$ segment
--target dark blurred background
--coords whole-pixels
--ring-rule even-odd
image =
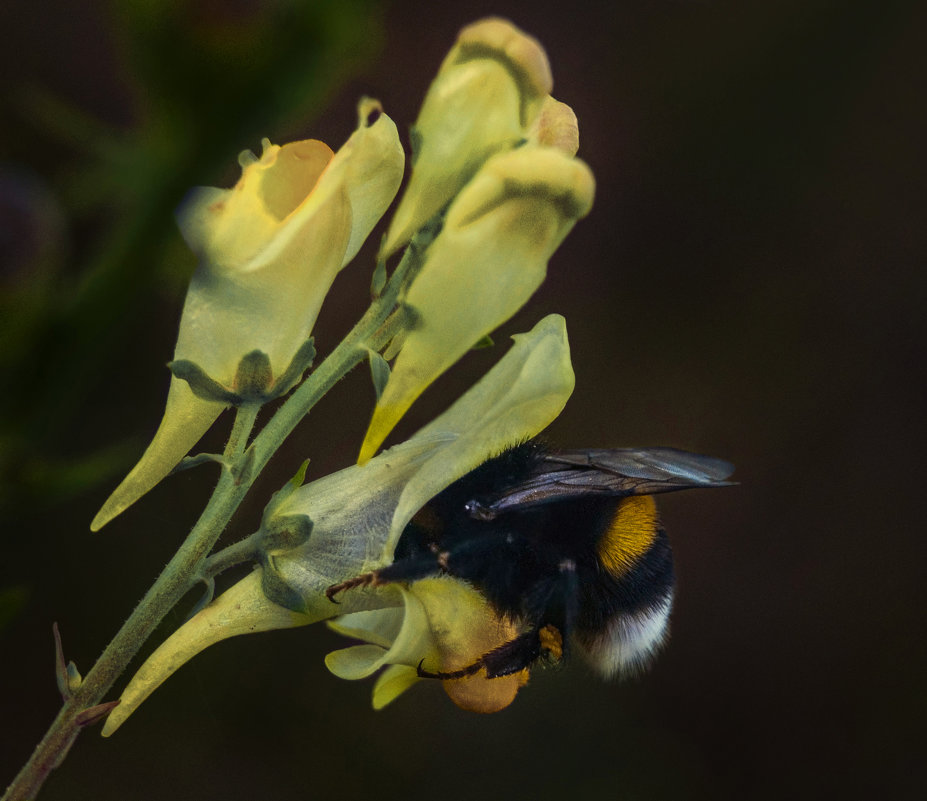
[[[0,7],[0,238],[2,557],[0,568],[0,786],[10,780],[56,713],[51,622],[59,621],[67,655],[85,672],[194,522],[216,477],[206,467],[171,478],[97,535],[88,533],[90,517],[143,449],[160,418],[183,291],[194,265],[173,224],[172,211],[190,186],[234,184],[238,150],[312,136],[338,147],[353,129],[356,98],[365,93],[380,98],[404,133],[459,26],[490,13],[505,15],[544,42],[554,70],[556,96],[573,106],[581,123],[581,151],[599,181],[596,207],[557,253],[540,293],[497,336],[495,350],[474,352],[422,398],[393,441],[430,419],[498,359],[509,336],[555,310],[568,318],[578,388],[549,438],[566,446],[674,445],[729,458],[738,465],[736,489],[670,496],[661,504],[677,557],[679,584],[671,645],[646,678],[603,684],[581,664],[538,672],[510,709],[488,718],[457,711],[437,686],[417,687],[382,713],[369,709],[371,682],[348,683],[327,674],[321,659],[342,641],[321,626],[231,640],[204,653],[167,682],[112,740],[88,730],[46,786],[45,801],[266,798],[547,799],[603,795],[625,799],[924,798],[925,794],[925,544],[923,516],[925,301],[925,4],[914,2],[625,0],[604,5],[546,2],[319,2],[224,0],[91,3],[15,0]],[[251,531],[268,496],[310,455],[314,477],[352,462],[374,401],[368,377],[360,370],[323,402],[272,464],[228,536]],[[322,353],[334,345],[366,305],[373,246],[337,282],[315,333]],[[158,635],[177,627],[188,610],[180,609]],[[204,446],[225,442],[220,428]]]

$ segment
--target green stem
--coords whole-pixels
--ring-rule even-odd
[[[79,687],[64,704],[55,720],[27,763],[4,794],[3,801],[23,801],[34,798],[50,772],[61,762],[82,728],[79,722],[80,713],[98,704],[163,618],[196,583],[200,565],[210,551],[247,490],[246,486],[236,484],[232,471],[223,470],[217,487],[200,519],[185,541],[88,673]]]
[[[236,417],[223,455],[226,460],[233,462],[241,457],[247,444],[247,439],[250,434],[260,408],[260,403],[244,404],[236,410]]]
[[[210,552],[258,475],[289,434],[320,398],[366,356],[368,348],[381,349],[403,324],[404,316],[397,306],[400,296],[420,261],[410,247],[384,290],[349,334],[288,399],[255,439],[250,448],[246,447],[259,407],[251,404],[239,408],[225,454],[230,463],[221,473],[218,484],[203,513],[185,541],[88,673],[79,688],[66,700],[54,721],[26,764],[7,789],[0,801],[26,801],[35,797],[53,769],[61,763],[82,728],[82,714],[98,704],[163,618],[201,578]],[[247,471],[241,469],[251,457]]]
[[[202,579],[207,580],[215,577],[230,568],[251,561],[257,561],[260,553],[261,532],[256,532],[236,542],[209,556],[202,568]]]

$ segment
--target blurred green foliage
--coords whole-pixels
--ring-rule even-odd
[[[339,86],[376,55],[382,40],[381,4],[363,0],[186,3],[181,0],[124,0],[112,3],[106,21],[116,42],[115,64],[119,85],[126,88],[129,124],[118,126],[103,122],[33,80],[13,81],[4,111],[15,123],[4,130],[5,167],[0,168],[0,200],[6,212],[0,310],[0,364],[5,386],[0,403],[0,510],[24,506],[40,492],[44,505],[113,477],[136,455],[133,444],[74,453],[69,431],[84,422],[74,418],[96,386],[122,372],[120,343],[132,336],[139,299],[155,291],[180,297],[195,260],[181,246],[173,224],[173,211],[190,186],[216,182],[241,146],[272,132],[301,130]]]
[[[23,585],[16,584],[0,588],[0,632],[3,632],[6,628],[17,616],[26,605],[29,598],[29,590]]]

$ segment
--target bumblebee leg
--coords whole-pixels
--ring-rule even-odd
[[[354,577],[328,587],[325,592],[328,599],[336,603],[334,596],[341,592],[358,587],[371,586],[380,586],[395,582],[410,582],[447,572],[449,560],[462,555],[471,557],[474,552],[477,556],[477,563],[484,552],[491,549],[492,543],[487,541],[457,547],[452,551],[441,551],[435,544],[415,555],[400,559],[380,569]],[[451,568],[451,574],[464,578],[471,578],[465,573],[459,573]]]
[[[420,662],[417,668],[417,674],[420,678],[446,680],[459,679],[475,674],[484,667],[482,659],[462,669],[446,672],[435,672],[427,671],[422,667],[424,660]]]
[[[377,571],[363,574],[330,586],[326,589],[325,593],[328,600],[334,603],[341,603],[333,598],[338,593],[361,586],[376,586],[377,582]]]
[[[417,669],[419,677],[445,680],[462,678],[475,674],[485,667],[487,678],[496,678],[516,673],[529,667],[545,653],[549,654],[556,662],[561,658],[563,650],[563,638],[558,629],[551,624],[529,631],[485,654],[473,663],[463,668],[454,671],[440,672],[425,671],[420,663]]]
[[[331,602],[338,603],[333,596],[341,592],[359,587],[369,586],[374,587],[400,581],[413,581],[443,572],[445,555],[428,553],[398,561],[377,570],[354,577],[330,586],[326,590],[326,596]]]

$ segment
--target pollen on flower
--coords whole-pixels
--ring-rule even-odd
[[[513,702],[518,692],[529,681],[529,671],[525,669],[512,675],[490,679],[486,678],[484,670],[475,675],[443,682],[445,692],[455,705],[465,710],[485,714],[496,712],[506,708]]]
[[[418,581],[412,587],[412,591],[424,606],[439,661],[440,672],[448,673],[467,668],[489,652],[515,639],[520,633],[517,623],[496,613],[481,594],[464,582],[446,577]],[[489,678],[483,668],[471,675],[441,681],[445,692],[456,705],[466,710],[482,713],[492,713],[505,708],[512,703],[521,687],[527,683],[529,676],[527,669],[505,676]]]

